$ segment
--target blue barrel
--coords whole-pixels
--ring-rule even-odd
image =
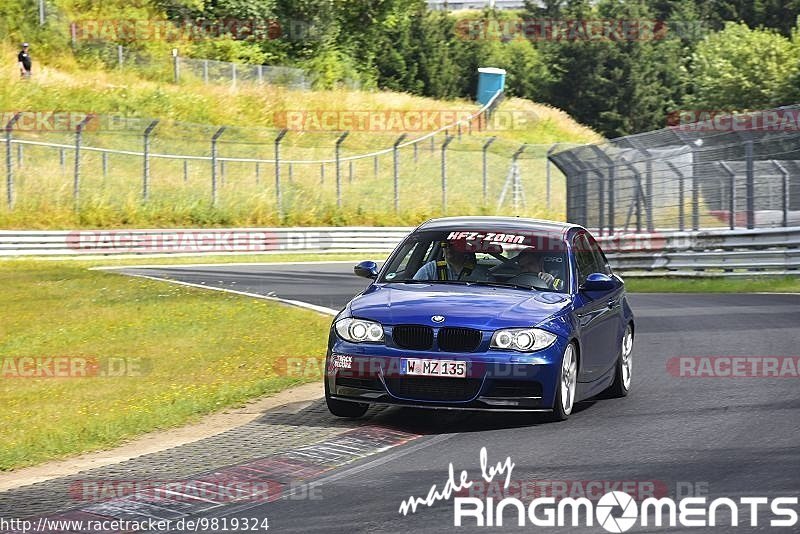
[[[504,90],[506,71],[503,69],[488,67],[478,68],[479,76],[476,100],[482,105],[486,105],[497,92]]]

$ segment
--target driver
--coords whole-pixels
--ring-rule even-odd
[[[543,281],[549,289],[559,290],[563,288],[563,280],[557,278],[553,275],[545,271],[543,267],[543,254],[535,248],[526,248],[521,251],[515,259],[520,268],[520,273],[509,281],[512,283],[523,283],[527,278],[531,283],[527,285],[535,285],[530,278],[535,277]]]
[[[473,275],[476,265],[476,258],[475,254],[455,247],[449,242],[444,241],[440,244],[444,251],[444,260],[433,260],[428,262],[419,269],[412,279],[416,280],[473,280]]]

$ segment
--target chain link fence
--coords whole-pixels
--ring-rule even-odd
[[[310,90],[314,84],[314,78],[303,69],[288,67],[239,63],[181,56],[176,53],[169,57],[155,57],[149,53],[106,41],[73,43],[77,54],[85,61],[91,59],[102,64],[108,69],[134,69],[138,73],[148,78],[169,81],[178,84],[182,82],[201,82],[207,84],[224,84],[236,87],[242,84],[264,85],[264,84],[284,86],[296,90]],[[359,89],[359,84],[350,80],[344,80],[341,85],[351,89]]]
[[[199,125],[162,120],[74,114],[59,131],[19,128],[19,114],[6,123],[3,142],[6,181],[2,210],[46,213],[54,208],[81,210],[122,210],[131,208],[174,213],[211,208],[229,213],[234,220],[247,220],[247,214],[266,214],[258,220],[301,225],[336,220],[336,214],[354,214],[376,222],[452,214],[499,214],[563,218],[565,186],[562,174],[548,162],[547,155],[566,145],[525,145],[498,137],[487,126],[499,99],[472,116],[430,133],[385,131],[302,131]]]
[[[242,83],[281,85],[296,90],[310,90],[312,86],[312,79],[301,69],[278,66],[243,64],[205,59],[193,59],[175,55],[173,59],[173,74],[175,83],[179,83],[183,79],[190,79],[202,81],[207,84],[211,83],[222,84],[230,84],[234,87]]]
[[[744,114],[703,113],[704,120],[677,125],[657,131],[624,137],[603,143],[556,151],[549,159],[566,174],[566,210],[569,221],[610,233],[621,231],[692,230],[723,227],[732,229],[800,225],[800,105],[774,109]]]

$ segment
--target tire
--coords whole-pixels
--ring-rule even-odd
[[[328,409],[332,415],[344,418],[358,418],[363,416],[369,408],[368,404],[362,403],[342,401],[335,399],[331,399],[327,380],[327,376],[325,379],[325,398]]]
[[[562,357],[561,365],[558,376],[558,382],[554,405],[550,416],[550,420],[555,421],[565,421],[570,415],[574,407],[575,396],[577,384],[578,361],[577,354],[574,343],[570,343],[566,348]]]
[[[627,396],[631,388],[632,382],[632,373],[633,330],[629,323],[622,338],[619,355],[617,361],[614,381],[607,391],[608,395],[613,398],[619,398]]]

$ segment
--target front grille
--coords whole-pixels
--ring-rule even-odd
[[[510,398],[521,397],[542,397],[542,387],[541,383],[535,381],[515,380],[494,380],[493,384],[485,395],[488,397]]]
[[[410,399],[432,401],[462,401],[471,399],[478,393],[482,380],[477,378],[411,377],[386,378],[387,388],[396,396]]]
[[[439,330],[438,337],[438,343],[440,351],[449,352],[472,352],[476,350],[480,344],[482,339],[482,333],[478,330],[467,328],[446,327]]]
[[[394,327],[392,335],[395,344],[400,348],[412,350],[429,350],[433,345],[433,332],[432,328],[426,326],[410,325],[400,325]]]

